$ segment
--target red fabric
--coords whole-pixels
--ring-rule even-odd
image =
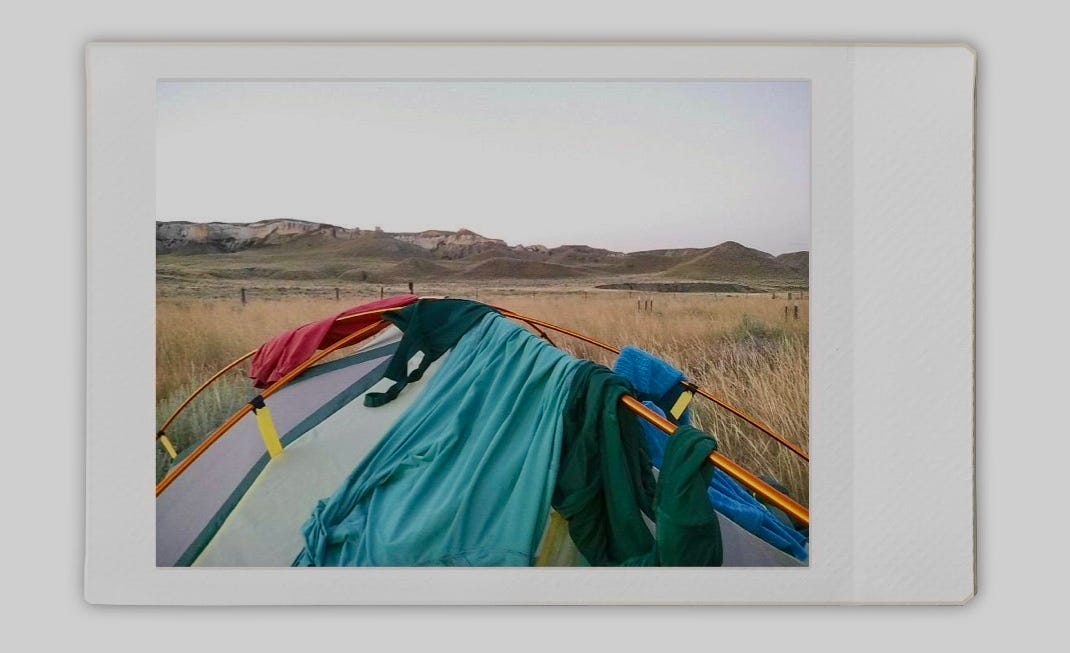
[[[353,314],[380,309],[402,307],[416,302],[418,297],[410,294],[396,296],[351,308],[331,318],[307,324],[274,337],[259,348],[251,363],[250,376],[256,389],[268,387],[312,357],[316,351],[327,347],[347,336],[378,321],[380,316],[372,315],[336,324],[339,318]]]

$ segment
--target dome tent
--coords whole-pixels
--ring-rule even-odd
[[[594,364],[576,360],[552,346],[544,330],[556,330],[602,345],[574,332],[543,321],[472,302],[403,296],[363,306],[283,334],[227,367],[253,356],[252,375],[261,391],[245,408],[175,460],[172,469],[157,486],[157,566],[288,566],[292,564],[477,565],[639,564],[620,551],[642,551],[651,543],[663,548],[651,564],[671,564],[668,519],[658,519],[653,509],[637,510],[654,499],[655,489],[636,472],[611,494],[590,502],[618,512],[614,518],[574,516],[561,497],[568,458],[588,445],[569,445],[570,433],[587,430],[569,422],[567,414],[583,371]],[[803,564],[706,504],[705,528],[683,536],[696,558],[677,558],[727,566],[793,566]],[[702,451],[702,465],[673,478],[703,489],[714,466],[804,527],[808,526],[807,510],[716,451]],[[620,394],[610,410],[626,425],[644,420],[667,432],[688,430],[628,394]],[[621,427],[626,450],[618,460],[602,453],[608,476],[629,465],[654,478],[634,429]],[[687,433],[691,445],[716,447],[692,428]],[[643,530],[626,535],[615,525],[621,518]],[[343,358],[323,363],[327,355],[344,348],[354,350]],[[660,489],[674,473],[663,466],[656,480]],[[594,540],[609,553],[604,558],[591,553]],[[171,418],[157,435],[162,447]],[[516,322],[530,324],[541,338]]]

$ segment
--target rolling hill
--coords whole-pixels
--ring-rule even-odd
[[[729,241],[707,249],[698,255],[670,268],[663,273],[667,277],[685,279],[726,281],[732,279],[765,280],[806,279],[806,274],[800,268],[762,251],[746,247],[734,241]]]
[[[379,230],[353,229],[300,220],[266,220],[252,223],[157,222],[157,276],[161,279],[189,278],[318,280],[323,279],[375,283],[397,283],[403,280],[482,281],[501,279],[621,281],[627,283],[652,283],[675,287],[686,281],[729,284],[740,283],[747,287],[807,285],[809,273],[809,253],[805,251],[787,253],[777,256],[730,241],[706,248],[663,249],[624,253],[583,245],[566,245],[557,247],[509,245],[504,240],[486,237],[469,230],[429,230],[413,233],[392,233]]]

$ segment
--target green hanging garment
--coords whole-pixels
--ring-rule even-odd
[[[569,534],[588,564],[595,566],[719,566],[723,559],[719,523],[705,493],[713,468],[707,457],[717,446],[713,439],[695,428],[681,427],[669,441],[656,485],[637,416],[619,403],[622,396],[633,393],[628,381],[604,367],[586,361],[573,379],[573,386],[567,402],[560,467],[551,505],[569,522]],[[652,533],[645,516],[656,523],[656,536]]]

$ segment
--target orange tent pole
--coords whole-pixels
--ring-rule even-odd
[[[384,329],[389,324],[382,319],[375,323],[353,333],[319,352],[307,361],[284,376],[263,391],[260,396],[266,399],[279,390],[310,367],[338,349],[375,334]],[[160,495],[180,475],[216,441],[228,431],[243,417],[251,411],[252,407],[251,403],[247,403],[207,438],[194,450],[176,466],[172,473],[168,474],[156,487],[156,496]]]
[[[163,424],[159,429],[156,435],[157,439],[165,434],[166,430],[186,407],[200,394],[209,386],[224,374],[232,369],[242,362],[256,354],[259,348],[257,348],[247,353],[241,357],[235,360],[217,372],[192,393],[172,414]]]
[[[739,409],[713,395],[707,391],[691,383],[686,383],[688,388],[748,423],[775,440],[805,461],[809,462],[808,453],[798,446],[777,433],[770,427]],[[621,352],[619,348],[558,325],[517,313],[508,309],[487,304],[504,315],[527,323],[533,326],[539,326],[565,334],[601,348],[617,355]],[[400,308],[380,309],[355,314],[341,318],[337,321],[344,321],[370,315],[382,315],[388,312],[400,310]]]
[[[712,463],[745,487],[783,510],[799,523],[809,525],[808,510],[721,454],[715,452],[709,457]],[[386,322],[382,320],[349,336],[321,352],[264,391],[261,396],[267,398],[295,377],[333,351],[367,335],[372,335],[386,327]],[[205,450],[251,410],[251,406],[246,404],[177,466],[173,473],[164,478],[157,486],[156,492],[157,496]],[[620,349],[560,326],[530,317],[500,307],[490,306],[506,316],[566,334],[619,355]],[[772,437],[804,459],[809,461],[807,454],[757,421],[698,387],[688,384],[690,389],[713,401]],[[627,396],[622,398],[622,403],[669,435],[675,432],[675,425],[659,416],[633,397]],[[339,322],[374,315],[382,316],[387,313],[397,311],[405,307],[396,307],[362,312],[339,318]]]
[[[157,439],[166,434],[166,430],[184,409],[201,393],[209,386],[228,371],[250,357],[255,355],[259,351],[258,347],[232,362],[222,369],[217,372],[197,389],[191,396],[186,399],[164,423],[160,428],[156,435]],[[390,311],[399,310],[396,308],[390,308],[386,309],[378,309],[348,316],[342,319],[336,320],[336,322],[340,322],[359,317],[363,317],[371,315],[382,315]]]
[[[809,462],[808,453],[775,432],[769,427],[759,421],[695,385],[687,382],[686,387],[696,393],[712,401],[779,442],[805,461]],[[619,355],[620,349],[597,340],[553,324],[504,309],[498,308],[504,315],[566,334]]]
[[[803,450],[795,444],[789,441],[772,431],[770,427],[766,426],[761,422],[697,386],[688,382],[687,387],[694,392],[712,401],[726,410],[752,425],[776,440],[808,463],[809,461],[808,453]]]
[[[785,512],[796,522],[804,526],[809,526],[809,514],[807,509],[723,455],[715,451],[709,455],[710,462],[737,481],[744,487],[758,495]],[[673,435],[677,427],[673,424],[650,409],[632,396],[626,395],[621,398],[621,403],[639,416],[649,421],[668,435]]]

